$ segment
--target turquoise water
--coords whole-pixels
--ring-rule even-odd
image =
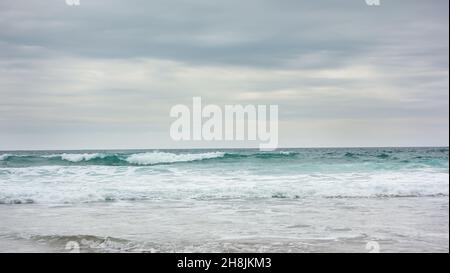
[[[312,171],[316,170],[321,171],[329,167],[344,168],[349,170],[376,169],[428,168],[448,168],[448,148],[353,148],[349,149],[341,148],[337,149],[327,148],[320,149],[283,149],[272,152],[262,152],[250,149],[242,150],[225,149],[203,150],[158,150],[100,151],[32,151],[0,152],[0,167],[4,168],[11,167],[58,166],[86,166],[90,165],[109,166],[148,166],[165,164],[186,163],[193,165],[206,165],[211,166],[219,164],[226,167],[232,164],[238,165],[243,164],[250,166],[257,166],[266,164],[284,166],[286,170],[293,166],[298,170]]]
[[[448,196],[448,148],[354,148],[350,149],[286,149],[269,152],[261,152],[257,150],[148,150],[113,151],[42,151],[0,152],[0,185],[3,189],[0,193],[0,204],[17,203],[60,203],[144,199],[249,198],[265,198],[274,196],[291,197],[309,197],[318,195],[324,197],[347,196],[351,197],[396,196]]]
[[[375,240],[382,243],[385,251],[448,251],[449,148],[419,148],[283,149],[271,152],[246,149],[177,150],[79,151],[0,151],[0,242],[20,251],[65,251],[63,243],[74,238],[93,238],[95,247],[85,245],[86,251],[124,251],[126,245],[133,251],[278,251],[282,252],[365,251],[365,242]]]

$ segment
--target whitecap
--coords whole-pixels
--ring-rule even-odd
[[[5,160],[12,155],[8,154],[3,154],[1,155],[0,156],[0,161],[1,161]]]
[[[89,154],[90,153],[78,154],[67,154],[65,153],[61,155],[61,159],[69,161],[74,162],[88,161],[95,158],[103,158],[106,157],[102,154],[97,153],[93,153]]]
[[[186,162],[223,157],[226,154],[222,152],[213,152],[193,154],[178,154],[163,152],[149,152],[147,153],[142,153],[130,155],[126,160],[128,162],[132,164],[143,165],[147,165],[163,163]]]

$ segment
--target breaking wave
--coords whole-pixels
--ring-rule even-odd
[[[45,166],[42,167],[0,169],[0,204],[6,205],[25,204],[66,204],[116,202],[123,201],[127,202],[155,200],[226,200],[238,199],[242,200],[261,199],[273,200],[278,199],[294,200],[312,198],[332,198],[336,199],[359,198],[368,198],[385,199],[398,198],[449,197],[449,177],[447,172],[427,170],[357,173],[311,174],[280,175],[232,170],[224,172],[220,169],[204,168],[192,169],[181,166],[155,168],[127,166],[123,167],[97,166]]]
[[[295,157],[299,153],[286,151],[276,152],[260,152],[248,154],[243,153],[218,151],[198,153],[177,153],[157,151],[152,152],[130,153],[102,153],[98,152],[94,153],[72,153],[50,154],[41,155],[25,154],[15,155],[17,154],[6,154],[0,155],[0,166],[15,167],[45,166],[60,165],[104,165],[108,166],[149,165],[168,164],[182,162],[189,162],[213,159],[229,159],[248,158],[271,159],[291,157]]]
[[[226,154],[222,152],[216,152],[193,154],[178,154],[162,152],[151,152],[149,153],[144,153],[134,154],[126,158],[126,161],[132,164],[143,165],[151,165],[163,163],[186,162],[217,158],[223,157]]]

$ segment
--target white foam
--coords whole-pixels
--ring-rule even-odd
[[[73,162],[77,162],[86,161],[96,158],[104,158],[105,156],[101,154],[97,153],[93,153],[75,154],[69,154],[63,153],[65,154],[60,155],[62,160],[65,160]]]
[[[135,166],[41,166],[25,168],[0,168],[0,203],[30,203],[51,204],[74,203],[120,200],[185,200],[194,199],[209,200],[213,199],[280,198],[363,198],[423,196],[449,196],[449,173],[430,171],[407,171],[352,173],[276,175],[264,175],[249,171],[224,171],[208,168],[195,168],[171,167],[168,173],[166,166],[139,167]]]
[[[9,156],[12,156],[9,154],[3,154],[1,155],[0,156],[0,161],[6,160]]]
[[[280,151],[279,154],[284,155],[291,155],[296,154],[296,152],[286,151]]]
[[[162,152],[151,152],[147,153],[142,153],[130,155],[126,160],[128,162],[132,164],[144,165],[148,165],[162,163],[186,162],[193,161],[223,157],[226,154],[222,152],[215,152],[192,154],[178,154]]]

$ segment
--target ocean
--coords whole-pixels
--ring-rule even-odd
[[[0,252],[66,252],[70,251],[93,252],[367,252],[373,250],[384,252],[449,252],[449,148],[350,148],[282,149],[270,152],[248,149],[173,150],[23,151],[0,152]]]

